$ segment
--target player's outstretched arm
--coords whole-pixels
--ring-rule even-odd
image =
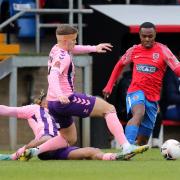
[[[118,78],[121,73],[122,70],[124,66],[123,61],[119,60],[117,64],[115,66],[113,70],[106,86],[103,90],[104,99],[108,98],[112,91],[114,85]]]
[[[112,51],[113,46],[109,43],[100,43],[100,44],[92,46],[90,45],[74,45],[76,46],[72,49],[72,53],[75,54],[82,54],[93,53],[97,52],[95,53],[105,53],[109,51]]]
[[[17,109],[19,108],[15,107],[11,107],[3,105],[0,105],[0,115],[2,116],[17,117],[18,116]]]
[[[106,53],[108,51],[112,51],[113,46],[109,43],[100,43],[102,44],[98,44],[96,47],[96,52],[99,53]]]

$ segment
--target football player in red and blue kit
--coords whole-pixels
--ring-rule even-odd
[[[129,63],[133,63],[133,74],[131,83],[128,89],[126,99],[127,113],[132,113],[132,118],[129,120],[125,129],[125,134],[127,138],[130,143],[134,144],[137,139],[137,144],[147,144],[149,138],[152,132],[156,119],[158,108],[158,102],[160,98],[160,94],[162,86],[162,82],[166,69],[167,65],[172,69],[177,76],[180,76],[180,63],[170,50],[164,45],[155,41],[156,35],[156,30],[155,25],[150,22],[144,22],[140,27],[139,33],[141,44],[135,45],[127,50],[126,52],[117,63],[114,68],[111,75],[109,80],[106,86],[103,90],[104,97],[108,98],[112,91],[114,84],[118,78],[121,73],[123,68]]]

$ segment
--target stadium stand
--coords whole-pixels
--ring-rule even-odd
[[[9,56],[16,55],[20,53],[20,45],[18,44],[6,44],[6,34],[2,33],[0,33],[0,61],[3,60],[7,59]]]

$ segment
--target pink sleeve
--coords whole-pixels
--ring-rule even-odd
[[[68,68],[71,61],[70,56],[69,55],[65,55],[65,57],[64,55],[60,61],[57,57],[54,59],[54,61],[51,66],[51,71],[55,70],[56,71],[60,73],[61,75],[64,71],[64,70]]]
[[[63,75],[64,72],[66,72],[70,63],[70,57],[71,56],[67,55],[66,56],[65,55],[61,61],[59,60],[54,61],[53,65],[52,65],[50,74],[48,76],[48,81],[50,89],[54,92],[55,92],[56,96],[57,97],[58,97],[63,94],[62,89],[61,91],[60,79]]]
[[[17,117],[17,113],[18,109],[17,107],[11,107],[3,105],[0,105],[0,115],[3,116],[13,117]]]
[[[52,69],[50,75],[49,74],[48,79],[49,87],[54,90],[52,91],[55,92],[57,97],[58,97],[62,94],[63,94],[61,89],[60,84],[59,76],[61,75],[58,69]]]
[[[33,132],[36,137],[37,135],[38,124],[34,119],[30,118],[28,119],[28,123]]]
[[[25,106],[19,107],[18,112],[17,110],[18,118],[22,118],[27,119],[31,118],[34,114],[36,110],[36,108],[40,107],[37,105],[29,105]]]
[[[96,46],[84,45],[75,45],[74,49],[72,51],[73,54],[83,54],[87,53],[96,52]]]

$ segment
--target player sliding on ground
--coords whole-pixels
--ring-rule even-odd
[[[20,156],[25,150],[27,148],[35,147],[39,145],[58,134],[58,129],[54,120],[49,114],[47,107],[46,95],[42,91],[41,94],[39,98],[35,99],[35,103],[31,105],[28,105],[20,107],[11,107],[3,105],[0,105],[0,115],[3,116],[14,117],[23,119],[27,119],[29,125],[33,132],[35,136],[35,137],[31,142],[19,149],[14,153],[11,155],[4,156],[0,156],[0,160],[17,160]]]
[[[19,107],[10,107],[2,105],[0,105],[0,115],[7,116],[22,118],[27,119],[28,123],[32,130],[35,136],[35,138],[29,143],[21,148],[18,149],[15,153],[11,154],[0,154],[0,160],[18,160],[20,157],[22,161],[22,157],[19,156],[26,150],[24,149],[28,148],[35,147],[41,144],[51,138],[55,136],[59,133],[55,123],[54,119],[49,115],[47,107],[46,94],[42,93],[41,94],[39,98],[35,100],[35,104],[34,105],[30,105]],[[68,147],[49,152],[45,152],[43,153],[38,155],[38,158],[42,160],[77,160],[85,159],[98,160],[119,160],[119,157],[120,158],[118,153],[103,153],[100,149],[96,148],[90,147],[81,148],[73,146]]]
[[[74,79],[75,71],[73,62],[73,58],[72,54],[80,54],[94,52],[100,53],[104,53],[111,50],[112,46],[108,43],[99,44],[95,46],[91,46],[75,45],[78,31],[77,29],[68,25],[61,24],[56,30],[57,43],[52,49],[49,54],[48,69],[48,91],[47,96],[49,113],[52,115],[55,120],[63,130],[61,130],[61,134],[49,140],[37,148],[33,148],[28,150],[24,153],[24,158],[28,159],[39,154],[43,152],[55,150],[61,148],[67,147],[72,145],[76,142],[77,138],[76,128],[72,116],[77,116],[83,118],[90,116],[91,117],[104,117],[106,121],[108,128],[115,138],[120,145],[122,145],[122,152],[119,153],[119,159],[128,159],[136,154],[146,151],[149,147],[148,145],[140,146],[131,145],[126,138],[124,134],[123,128],[117,116],[114,106],[108,103],[101,98],[81,93],[76,93],[74,90]]]

